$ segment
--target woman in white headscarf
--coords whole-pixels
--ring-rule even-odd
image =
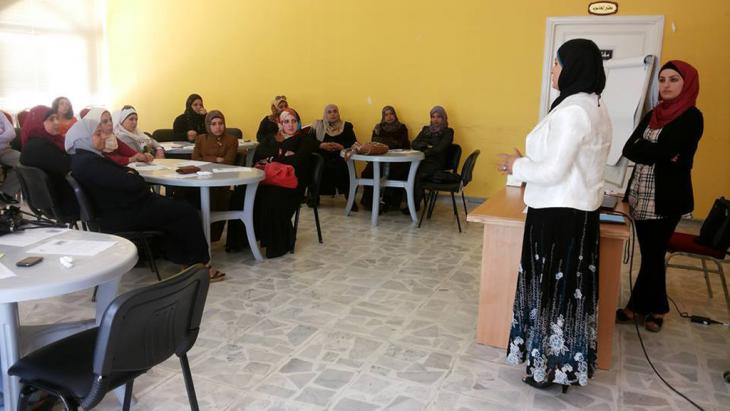
[[[156,158],[164,158],[164,149],[158,142],[138,129],[138,115],[135,108],[130,105],[125,105],[121,110],[112,114],[114,133],[120,141],[139,153],[148,153],[152,155]]]
[[[324,109],[323,118],[314,122],[312,129],[319,144],[318,153],[324,157],[324,169],[320,189],[320,194],[327,195],[344,194],[345,196],[349,195],[349,174],[345,160],[341,157],[340,152],[344,149],[350,148],[357,140],[351,123],[341,119],[338,107],[333,104],[328,104]],[[352,207],[357,208],[354,202]]]
[[[187,203],[169,199],[153,193],[142,177],[134,170],[118,164],[105,156],[103,152],[106,142],[99,122],[93,117],[86,116],[71,127],[66,136],[65,145],[67,151],[71,156],[71,172],[83,187],[95,208],[98,218],[99,227],[102,232],[112,233],[124,231],[142,231],[151,230],[163,232],[161,247],[164,255],[172,262],[186,266],[198,263],[208,264],[210,260],[208,244],[204,235],[200,218],[196,210]],[[219,281],[224,278],[224,274],[209,266],[211,281]]]
[[[149,154],[137,152],[126,144],[118,139],[114,132],[113,128],[112,117],[109,111],[100,107],[92,107],[89,111],[82,116],[82,118],[87,118],[97,122],[99,125],[101,135],[104,139],[105,145],[102,151],[103,155],[109,158],[118,164],[124,166],[133,162],[150,162],[154,158]]]

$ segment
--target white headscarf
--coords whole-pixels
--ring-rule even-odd
[[[340,116],[338,107],[334,104],[329,104],[325,106],[322,120],[316,120],[313,125],[316,135],[317,140],[321,142],[323,141],[326,135],[333,137],[340,135],[344,131],[345,123]],[[337,121],[330,123],[327,118],[327,111],[332,108],[337,109],[338,113]]]
[[[144,147],[149,146],[156,150],[160,145],[154,140],[139,130],[139,126],[134,130],[127,130],[122,124],[131,114],[137,114],[136,109],[130,106],[125,106],[127,107],[112,114],[112,118],[114,126],[114,132],[119,139],[133,149],[139,152],[144,152]]]
[[[83,118],[87,118],[92,119],[96,121],[101,125],[101,116],[106,112],[110,112],[106,109],[101,107],[92,107],[86,114]],[[115,151],[118,147],[116,135],[112,131],[112,135],[105,136],[105,147],[103,151],[109,153]]]
[[[75,154],[77,150],[81,149],[95,153],[100,156],[103,154],[93,145],[92,136],[101,123],[95,118],[87,115],[73,125],[68,131],[65,138],[65,149],[70,154]]]

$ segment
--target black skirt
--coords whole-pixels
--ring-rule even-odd
[[[596,362],[599,247],[599,211],[588,212],[569,208],[554,208],[536,209],[530,208],[527,214],[508,349],[507,361],[514,365],[527,361],[526,375],[533,377],[536,382],[551,382],[564,385],[586,385],[594,371]]]

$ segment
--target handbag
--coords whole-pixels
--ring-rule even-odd
[[[269,162],[271,163],[257,164],[256,168],[264,170],[265,176],[261,184],[276,186],[292,189],[297,188],[298,184],[298,180],[293,166],[277,162]]]
[[[362,145],[356,142],[350,149],[345,152],[345,160],[349,160],[353,154],[372,155],[382,155],[387,153],[390,148],[386,145],[381,143],[375,142],[369,142]]]
[[[195,166],[184,166],[177,169],[176,168],[176,172],[180,174],[192,174],[202,170],[199,167]]]
[[[708,246],[717,250],[727,250],[730,245],[730,201],[722,197],[716,199],[711,209],[700,230],[700,234],[697,240],[698,243]]]

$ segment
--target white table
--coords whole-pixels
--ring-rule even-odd
[[[112,235],[74,230],[69,230],[61,234],[25,247],[0,245],[0,250],[5,254],[0,262],[17,276],[0,279],[0,368],[2,372],[5,411],[16,411],[19,388],[19,378],[7,376],[7,371],[20,357],[21,353],[27,353],[64,337],[91,327],[98,324],[106,308],[116,296],[121,277],[135,266],[138,257],[136,246],[126,239]],[[18,308],[18,302],[58,296],[94,287],[99,286],[96,303],[96,320],[20,328]],[[74,256],[74,267],[64,268],[59,261],[60,255],[40,254],[45,260],[32,267],[15,267],[16,262],[30,255],[27,251],[43,243],[57,239],[80,240],[115,241],[116,244],[95,256]]]
[[[147,182],[156,184],[185,187],[198,187],[200,191],[200,203],[203,228],[210,250],[210,223],[221,221],[239,219],[244,223],[249,244],[255,259],[261,261],[263,258],[257,245],[253,223],[253,212],[255,196],[259,182],[264,179],[264,171],[255,168],[232,166],[231,165],[175,159],[155,159],[150,165],[164,167],[164,169],[153,169],[149,167],[132,165]],[[226,187],[246,184],[246,190],[243,210],[219,211],[210,212],[210,187]],[[203,171],[212,171],[212,176],[199,176],[195,174],[187,175],[178,174],[175,170],[182,164],[192,164],[195,163]],[[230,172],[213,172],[217,170],[231,168],[237,170]]]
[[[186,141],[172,141],[168,142],[161,142],[160,144],[164,149],[166,153],[180,155],[192,155],[194,149],[195,143]],[[240,152],[247,151],[245,166],[252,166],[255,150],[259,143],[255,141],[244,141],[238,138],[238,151]]]
[[[380,192],[381,188],[390,187],[405,188],[407,195],[407,201],[411,217],[414,223],[418,222],[414,199],[414,187],[417,169],[420,163],[425,157],[423,152],[415,150],[407,150],[393,149],[382,155],[371,155],[353,154],[347,162],[350,181],[350,190],[346,207],[345,214],[349,215],[355,199],[356,190],[358,185],[373,187],[373,198],[371,224],[376,227],[379,213]],[[404,162],[410,163],[409,173],[406,181],[388,179],[389,163],[402,163]],[[373,162],[373,179],[356,178],[354,163],[355,160]],[[384,172],[381,179],[380,163],[384,163]],[[340,155],[344,157],[345,151],[343,150]]]

